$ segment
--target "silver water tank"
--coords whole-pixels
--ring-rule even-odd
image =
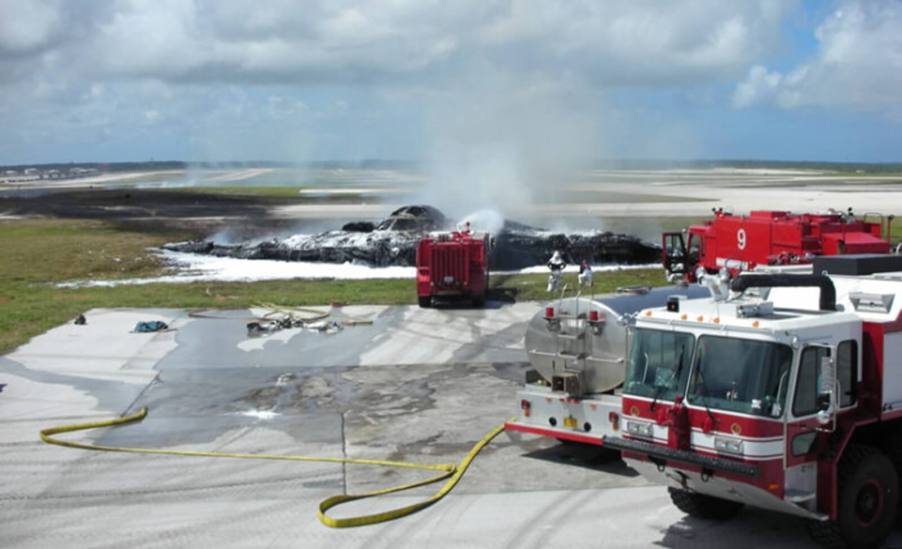
[[[639,292],[594,297],[567,298],[550,302],[545,306],[554,310],[550,317],[544,307],[530,320],[525,339],[526,348],[530,362],[537,372],[555,388],[575,395],[609,392],[621,385],[625,375],[625,361],[628,345],[627,316],[647,308],[665,306],[669,296],[681,296],[686,299],[704,298],[710,295],[707,289],[696,286],[670,286]]]

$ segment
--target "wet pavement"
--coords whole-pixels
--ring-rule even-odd
[[[315,517],[317,502],[331,495],[375,489],[424,477],[422,472],[324,463],[295,463],[101,453],[47,446],[38,440],[37,430],[53,425],[110,417],[147,405],[150,414],[142,423],[80,436],[102,444],[162,448],[360,457],[439,463],[457,462],[481,436],[516,411],[515,393],[526,368],[523,340],[526,323],[540,304],[523,303],[476,310],[372,306],[322,310],[338,321],[351,319],[373,321],[328,333],[292,328],[261,337],[249,337],[245,325],[266,311],[89,310],[87,326],[60,325],[0,360],[0,447],[0,515],[4,546],[153,547],[159,546],[386,547],[713,547],[810,547],[801,521],[751,509],[729,523],[711,523],[686,518],[671,505],[663,487],[650,485],[619,460],[611,461],[596,450],[513,433],[500,435],[478,458],[453,494],[430,509],[388,524],[339,531],[323,527]],[[427,488],[335,510],[338,517],[406,505],[434,491]],[[138,320],[164,320],[172,330],[148,335],[130,332]]]

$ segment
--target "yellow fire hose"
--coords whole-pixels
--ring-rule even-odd
[[[503,425],[496,427],[478,441],[458,464],[426,464],[398,461],[290,455],[256,454],[105,446],[63,440],[52,437],[57,434],[123,425],[141,421],[147,416],[146,406],[133,414],[113,419],[58,426],[40,430],[40,439],[46,443],[70,448],[123,453],[246,459],[340,463],[439,471],[439,475],[420,481],[354,495],[339,495],[330,497],[320,502],[317,516],[322,524],[335,528],[342,528],[377,524],[406,516],[423,509],[437,502],[451,492],[479,452],[504,429]],[[402,491],[438,482],[448,479],[442,487],[429,498],[417,503],[379,513],[346,518],[333,518],[325,514],[328,510],[344,503]]]

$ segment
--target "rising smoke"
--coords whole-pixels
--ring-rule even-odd
[[[544,82],[535,77],[505,75],[491,70],[469,72],[468,77],[453,82],[446,90],[431,97],[426,107],[430,139],[426,155],[427,182],[418,198],[441,209],[453,218],[460,219],[472,212],[494,210],[507,218],[531,219],[536,217],[542,204],[562,199],[563,185],[601,156],[601,134],[598,126],[600,102],[580,86],[571,86],[563,82]]]

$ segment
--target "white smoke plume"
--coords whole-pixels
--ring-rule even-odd
[[[495,234],[501,230],[504,224],[504,218],[502,214],[496,210],[488,209],[484,209],[466,215],[461,219],[460,224],[468,223],[471,230],[478,232],[485,232]]]
[[[430,140],[426,160],[427,183],[418,198],[441,209],[456,220],[473,211],[493,210],[508,218],[528,216],[543,202],[556,200],[562,185],[601,156],[601,133],[598,126],[599,102],[584,87],[560,82],[543,82],[532,76],[500,74],[492,71],[469,70],[465,78],[458,79],[444,92],[431,96],[426,106],[429,123]]]

